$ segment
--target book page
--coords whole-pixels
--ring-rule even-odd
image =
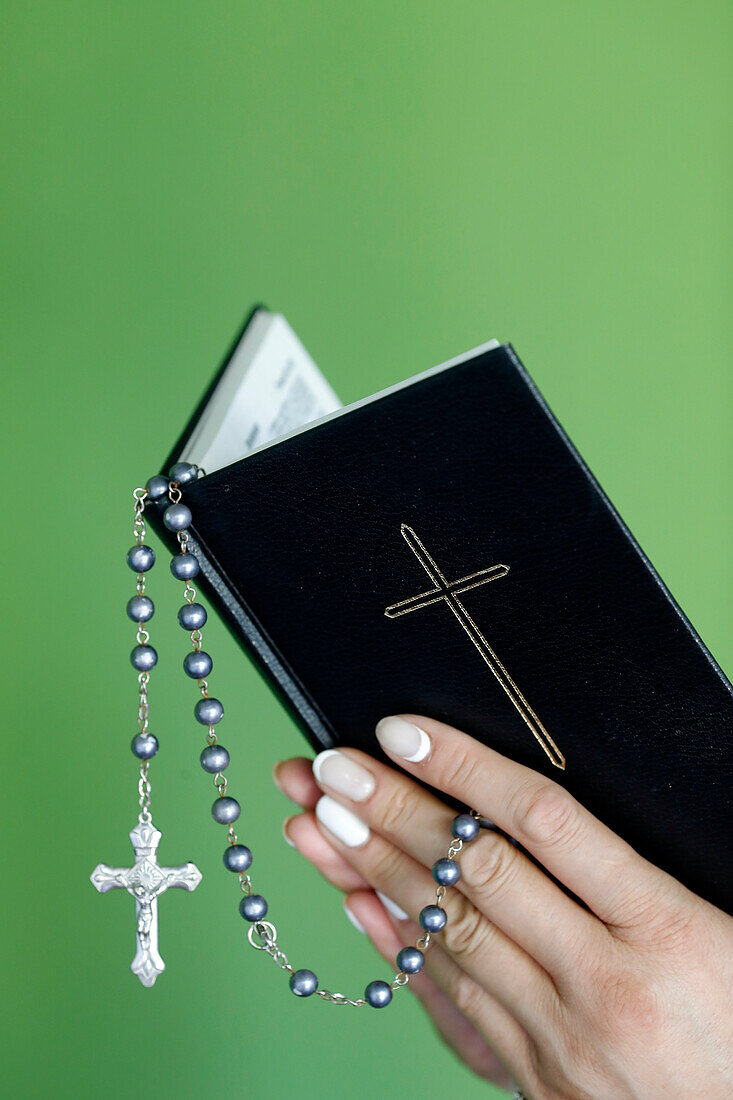
[[[180,457],[184,461],[194,462],[209,473],[244,457],[253,450],[340,408],[341,402],[285,319],[280,315],[261,310],[253,318]]]

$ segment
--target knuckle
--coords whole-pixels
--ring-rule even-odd
[[[474,1021],[480,1018],[486,995],[481,987],[463,971],[456,967],[452,972],[447,984],[449,997],[460,1011],[469,1019]]]
[[[465,748],[455,749],[447,756],[440,769],[438,785],[447,790],[453,790],[459,793],[470,790],[475,790],[480,778],[480,761],[473,746]]]
[[[544,847],[561,845],[565,848],[574,847],[580,839],[582,828],[578,805],[570,794],[557,784],[548,782],[526,786],[519,789],[514,797],[511,812],[512,819],[517,822],[518,837],[526,838],[534,844]]]
[[[647,980],[643,974],[632,973],[626,968],[607,968],[596,975],[596,994],[599,1011],[597,1018],[601,1029],[614,1035],[649,1033],[655,1032],[661,1022],[659,998],[653,984]]]
[[[492,927],[486,918],[462,895],[456,895],[443,933],[445,949],[456,958],[476,957],[485,949],[492,934]]]
[[[404,857],[400,850],[388,843],[381,845],[378,851],[372,853],[366,872],[373,884],[378,888],[385,887],[388,893],[390,884],[397,880],[404,878]]]
[[[521,870],[520,856],[516,849],[501,835],[494,833],[485,833],[466,853],[462,859],[462,878],[469,891],[485,899],[490,899],[506,892],[515,882]]]
[[[381,808],[380,819],[380,829],[387,834],[391,834],[403,831],[415,815],[421,795],[417,789],[412,790],[406,786],[400,785],[386,797]]]

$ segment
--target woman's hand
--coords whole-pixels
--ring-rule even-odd
[[[385,718],[376,729],[382,748],[404,771],[396,771],[355,750],[323,752],[314,763],[296,758],[275,768],[278,786],[307,811],[286,821],[286,836],[329,880],[347,893],[347,909],[391,964],[398,949],[423,934],[413,922],[435,895],[430,866],[447,850],[454,811],[416,784],[410,774],[481,812],[514,838],[589,908],[579,906],[501,834],[486,829],[460,853],[462,876],[445,900],[448,923],[427,952],[425,972],[409,981],[443,1036],[473,1070],[498,1084],[516,1082],[529,1098],[585,1098],[599,1100],[706,1097],[729,1098],[733,1095],[733,920],[642,858],[552,781],[493,752],[457,730],[425,717]],[[391,917],[373,890],[393,903]]]

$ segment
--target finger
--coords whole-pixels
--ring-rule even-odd
[[[496,998],[527,1028],[544,1028],[543,1020],[550,1016],[556,1000],[556,991],[547,973],[517,945],[492,924],[468,899],[457,891],[451,891],[443,904],[449,919],[441,935],[444,948],[466,972]],[[341,854],[370,885],[394,901],[415,920],[435,891],[435,884],[427,869],[379,834],[370,832],[369,827],[347,809],[325,794],[316,806],[316,815],[319,826]]]
[[[431,946],[427,965],[430,975],[454,1003],[490,1042],[513,1082],[518,1080],[529,1081],[533,1075],[531,1069],[537,1059],[533,1041],[523,1026],[506,1011],[501,1004],[492,997],[486,997],[483,989],[467,977],[460,967],[456,967],[449,955],[438,946],[434,950]]]
[[[407,987],[420,1002],[430,1017],[437,1031],[462,1062],[477,1075],[507,1090],[512,1083],[509,1075],[494,1050],[481,1032],[457,1007],[429,973],[424,971],[411,977]],[[346,899],[345,906],[362,927],[383,958],[391,965],[395,965],[396,955],[404,945],[403,928],[398,929],[374,894],[370,891],[351,894]],[[497,1011],[506,1012],[495,1002]],[[421,932],[417,929],[417,939]]]
[[[553,975],[574,974],[578,947],[608,936],[598,920],[565,895],[544,873],[496,831],[482,830],[478,837],[466,845],[460,855],[461,878],[456,885],[495,924]],[[319,786],[358,814],[367,824],[428,868],[446,851],[451,840],[450,824],[456,813],[415,783],[411,778],[355,750],[329,750],[317,756],[312,767]]]
[[[486,814],[537,858],[542,865],[586,903],[605,922],[616,926],[638,911],[639,893],[657,889],[661,872],[647,863],[628,845],[577,802],[563,787],[526,767],[509,760],[460,731],[425,717],[406,715],[384,719],[377,725],[377,736],[383,750],[411,774]]]
[[[314,809],[321,794],[312,772],[312,762],[305,758],[294,758],[276,764],[273,769],[273,779],[276,785],[283,794],[298,805],[305,809]]]
[[[499,1002],[462,970],[437,941],[433,940],[426,954],[425,970],[416,977],[418,981],[426,977],[436,985],[448,998],[449,1003],[486,1039],[512,1077],[522,1073],[529,1059],[531,1041],[523,1028]],[[414,943],[421,934],[421,929],[410,921],[396,921],[387,914],[387,919],[393,927],[396,937],[401,943],[406,938]],[[362,893],[351,897],[348,903],[358,910],[360,920],[368,923],[370,918],[369,905],[377,918],[379,908]],[[410,983],[417,983],[413,977]]]
[[[452,960],[451,961],[434,938],[426,955],[427,971],[437,970],[440,986],[448,998],[455,997],[458,1005],[465,1007],[467,1020],[470,1009],[475,1026],[486,1028],[486,1034],[494,1048],[513,1070],[521,1064],[529,1042],[525,1031],[490,994],[485,991]],[[292,818],[286,823],[288,834],[295,834],[298,839],[298,849],[309,858],[329,882],[341,888],[341,865],[332,859],[335,854],[330,843],[331,853],[324,851],[322,845],[324,838],[313,815],[305,813]],[[399,921],[399,931],[374,893],[368,887],[350,896],[347,913],[369,932],[372,920],[389,921],[395,931],[388,961],[394,965],[397,952],[410,939],[415,942],[423,933],[420,929],[406,921]],[[422,983],[418,983],[413,991],[419,995]],[[367,903],[368,911],[364,911],[364,897],[372,900]]]
[[[338,889],[346,892],[361,889],[369,889],[369,884],[328,841],[318,827],[312,814],[305,813],[287,818],[283,828],[284,836],[303,856],[317,868],[326,880]]]

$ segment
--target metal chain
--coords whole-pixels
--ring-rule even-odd
[[[140,810],[139,819],[140,824],[151,823],[152,819],[150,808],[151,796],[151,785],[149,779],[149,761],[146,760],[141,763],[139,780],[138,785]]]
[[[133,537],[137,546],[145,545],[146,527],[144,512],[148,496],[147,488],[139,487],[133,491],[134,510],[133,527]],[[151,823],[151,784],[149,778],[149,760],[142,760],[140,766],[140,773],[138,787],[140,812],[138,818],[140,823]],[[149,733],[149,713],[148,688],[150,677],[149,672],[143,671],[138,673],[138,734]],[[136,639],[138,645],[147,645],[151,637],[141,620],[137,626]],[[136,592],[138,596],[145,596],[147,575],[143,572],[136,575]]]

